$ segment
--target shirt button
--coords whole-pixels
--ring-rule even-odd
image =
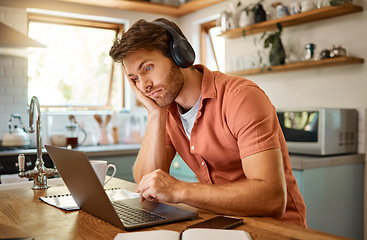
[[[202,164],[200,165],[203,165],[204,167],[205,163],[204,161],[200,163]]]
[[[194,150],[196,148],[193,146],[191,146],[191,150]]]

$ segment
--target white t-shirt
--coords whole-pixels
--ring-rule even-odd
[[[194,106],[188,111],[186,113],[182,114],[178,111],[180,115],[183,126],[186,134],[189,140],[191,140],[191,133],[197,114],[199,109],[201,97],[201,95],[198,100]],[[179,108],[178,105],[177,107]]]

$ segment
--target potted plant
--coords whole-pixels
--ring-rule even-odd
[[[346,3],[351,2],[351,0],[331,0],[330,3],[331,6],[339,6]]]
[[[272,66],[275,65],[281,65],[285,63],[285,51],[281,40],[282,26],[280,23],[277,23],[277,30],[272,32],[264,32],[260,39],[264,39],[264,48],[267,48],[271,46],[269,54],[269,61]]]

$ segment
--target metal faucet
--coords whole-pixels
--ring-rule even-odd
[[[33,96],[31,100],[29,112],[29,132],[32,133],[34,132],[34,112],[36,107],[37,113],[36,127],[37,149],[37,159],[35,163],[35,168],[32,170],[25,171],[25,158],[24,154],[20,154],[18,157],[19,168],[19,172],[18,176],[22,178],[25,177],[31,179],[33,178],[34,185],[33,185],[32,189],[47,189],[48,187],[47,182],[47,178],[58,174],[57,169],[49,168],[45,168],[43,159],[42,158],[42,146],[41,123],[41,116],[40,105],[37,97]]]

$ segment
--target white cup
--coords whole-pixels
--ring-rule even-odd
[[[315,9],[316,8],[316,4],[311,0],[305,0],[301,2],[301,8],[302,12],[304,12]]]
[[[278,5],[276,8],[276,14],[277,18],[281,18],[289,15],[289,12],[287,7],[283,5]]]
[[[290,14],[293,15],[299,13],[300,13],[301,9],[300,4],[297,2],[292,2],[290,6]]]
[[[94,170],[102,185],[104,186],[113,178],[116,173],[117,169],[115,165],[113,164],[107,164],[107,161],[103,160],[91,160],[90,162]],[[107,181],[105,181],[106,175],[106,174],[109,168],[113,168],[113,172],[111,176],[110,175]]]

